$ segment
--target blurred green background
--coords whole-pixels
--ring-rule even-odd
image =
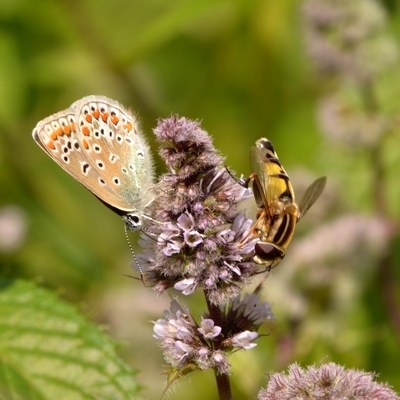
[[[130,279],[132,257],[124,237],[123,222],[55,164],[34,142],[30,134],[38,121],[71,105],[75,100],[90,94],[103,94],[136,111],[155,155],[157,151],[152,132],[158,118],[168,117],[172,113],[201,121],[232,169],[247,176],[250,172],[249,149],[259,137],[271,138],[299,196],[318,175],[328,175],[327,190],[299,226],[286,258],[268,278],[263,299],[271,303],[278,322],[270,336],[259,339],[257,348],[233,355],[232,381],[235,398],[253,398],[266,381],[265,372],[282,370],[294,360],[304,364],[334,361],[349,367],[375,371],[400,392],[400,357],[399,238],[400,158],[399,115],[400,74],[396,63],[370,79],[380,104],[375,112],[391,121],[386,130],[372,144],[324,134],[321,101],[334,92],[345,98],[347,104],[357,104],[360,85],[345,84],[340,74],[320,74],[307,53],[302,1],[248,0],[177,0],[173,1],[145,0],[70,0],[0,0],[0,265],[2,277],[33,279],[60,292],[64,299],[79,304],[94,321],[105,325],[113,338],[127,342],[120,352],[123,358],[142,371],[138,381],[146,386],[142,397],[159,398],[164,388],[163,361],[149,323],[161,317],[169,302],[166,296],[158,299],[138,281]],[[212,372],[196,373],[181,381],[171,396],[176,399],[216,398]],[[400,42],[400,6],[396,0],[375,3],[387,14],[382,30],[398,46]],[[200,313],[205,307],[200,295],[183,301]],[[165,171],[157,155],[157,174]],[[136,250],[136,237],[132,233],[132,241]]]

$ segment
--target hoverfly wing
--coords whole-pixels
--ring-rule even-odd
[[[281,199],[285,202],[293,202],[295,201],[293,188],[290,182],[289,178],[278,157],[274,149],[272,142],[267,139],[263,138],[256,141],[256,146],[251,149],[251,166],[253,174],[258,174],[262,188],[266,198],[266,203],[270,204],[277,199]]]
[[[325,176],[319,178],[310,185],[304,194],[301,200],[299,207],[299,213],[298,220],[304,216],[310,207],[311,207],[321,194],[326,186],[327,179]]]
[[[268,170],[264,164],[263,157],[261,153],[257,147],[253,146],[251,149],[250,158],[252,175],[251,176],[253,183],[252,188],[254,197],[258,208],[268,210],[268,201],[266,197],[269,176],[268,175]]]

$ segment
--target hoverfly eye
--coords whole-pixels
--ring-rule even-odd
[[[254,248],[255,252],[256,255],[261,259],[269,261],[272,261],[278,258],[282,259],[285,255],[283,251],[278,248],[274,245],[270,243],[259,242],[257,243],[256,243]]]

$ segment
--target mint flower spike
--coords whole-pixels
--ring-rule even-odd
[[[191,371],[195,369],[205,370],[211,368],[215,368],[221,373],[227,373],[230,368],[226,355],[219,350],[214,348],[213,341],[221,333],[221,327],[215,326],[214,321],[207,319],[203,319],[200,328],[191,316],[189,310],[179,305],[178,301],[174,300],[171,303],[170,310],[164,312],[164,318],[156,321],[154,325],[154,337],[160,340],[160,346],[163,351],[164,358],[173,370],[184,371]]]
[[[334,363],[329,363],[318,366],[310,366],[303,368],[296,364],[292,364],[289,368],[287,373],[274,373],[269,375],[269,381],[267,387],[259,392],[258,397],[259,400],[287,400],[300,398],[305,400],[326,399],[382,400],[399,400],[400,398],[392,389],[389,385],[380,383],[374,381],[375,376],[373,373],[351,369],[345,369],[344,367]]]
[[[160,346],[164,354],[164,358],[171,368],[170,373],[177,371],[183,374],[195,370],[205,370],[213,367],[219,374],[229,374],[231,366],[228,361],[228,357],[232,352],[243,349],[248,350],[258,345],[254,342],[259,336],[256,331],[262,323],[275,319],[268,303],[261,303],[254,301],[254,297],[251,295],[244,298],[236,311],[221,311],[220,326],[208,315],[203,317],[199,326],[191,315],[188,309],[180,305],[176,299],[172,301],[169,310],[164,311],[164,318],[157,320],[154,324],[154,337],[160,341]],[[256,304],[253,314],[253,319],[244,316],[244,311],[249,304]],[[234,301],[226,308],[231,310],[230,305],[239,303]],[[255,321],[260,325],[254,325]]]
[[[159,294],[172,287],[186,295],[190,295],[198,288],[206,289],[208,301],[216,306],[226,304],[240,294],[241,288],[254,275],[259,272],[259,267],[253,263],[251,258],[256,240],[248,234],[253,222],[238,211],[237,205],[252,194],[239,185],[227,171],[222,158],[213,146],[211,138],[200,126],[198,122],[175,116],[169,118],[160,120],[154,132],[160,145],[159,153],[170,171],[161,177],[155,189],[156,193],[154,200],[149,206],[147,211],[158,224],[148,227],[149,231],[156,233],[156,239],[142,235],[140,243],[144,250],[138,257],[142,269],[146,276],[146,280]]]

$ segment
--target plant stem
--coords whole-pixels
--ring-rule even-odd
[[[229,376],[230,375],[218,373],[216,369],[214,369],[215,376],[218,390],[219,400],[232,400],[232,395]],[[209,314],[211,319],[213,320],[215,324],[221,326],[222,324],[222,312],[220,308],[210,302],[206,291],[204,291],[205,296]],[[220,343],[216,341],[215,346],[218,347]]]
[[[216,370],[214,370],[218,390],[219,398],[221,400],[232,400],[232,396],[230,384],[229,375],[225,374],[218,374]]]

